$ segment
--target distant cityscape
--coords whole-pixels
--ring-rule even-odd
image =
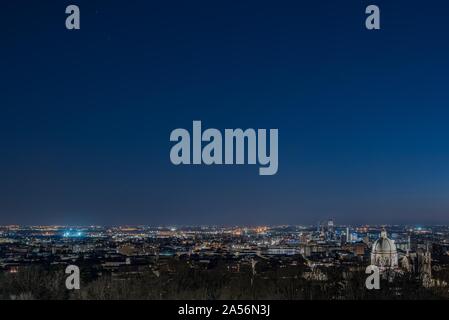
[[[113,227],[95,226],[26,226],[12,225],[0,227],[0,299],[390,299],[449,298],[449,226],[365,225],[357,226],[339,225],[329,220],[310,226],[293,225],[244,227],[196,226],[117,226]],[[64,268],[68,265],[78,265],[81,271],[82,285],[81,290],[69,291],[64,288]],[[369,290],[365,289],[366,269],[370,264],[378,266],[382,275],[382,290]]]

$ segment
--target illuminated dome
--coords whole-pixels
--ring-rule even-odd
[[[374,242],[372,249],[371,258],[371,264],[375,265],[381,269],[387,269],[394,268],[398,267],[398,255],[396,247],[393,240],[392,240],[387,237],[387,233],[384,229],[381,233],[380,238]]]

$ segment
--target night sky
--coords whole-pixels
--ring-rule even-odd
[[[441,1],[254,0],[134,1],[40,1],[2,0],[0,7],[0,224],[190,224],[306,224],[333,217],[337,223],[449,223],[449,3]],[[258,176],[258,165],[234,166],[173,166],[170,161],[170,132],[177,127],[191,130],[192,120],[201,120],[205,128],[279,128],[279,172],[273,176]],[[70,4],[79,4],[81,12],[81,31],[65,30],[65,7]],[[365,27],[365,7],[376,3],[381,9],[381,31],[368,31]]]

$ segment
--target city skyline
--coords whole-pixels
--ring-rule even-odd
[[[335,224],[332,219],[315,226],[285,226],[273,227],[261,226],[250,228],[232,227],[174,228],[128,227],[97,227],[75,228],[39,226],[34,227],[0,226],[0,299],[92,300],[127,299],[177,299],[213,300],[232,299],[257,300],[261,299],[302,300],[330,299],[334,300],[409,299],[447,299],[449,278],[449,226],[418,227],[390,226],[386,228],[378,226],[344,227]],[[377,268],[379,275],[378,283],[368,287],[366,280],[368,268]],[[66,284],[64,273],[77,278],[76,282]]]

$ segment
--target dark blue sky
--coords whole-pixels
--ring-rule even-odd
[[[449,84],[449,29],[447,25],[448,1],[316,1],[220,1],[37,1],[3,0],[0,6],[0,148],[0,223],[49,224],[248,224],[313,223],[333,216],[337,223],[449,223]],[[259,176],[257,166],[172,166],[169,158],[171,130],[179,127],[190,128],[193,120],[202,120],[204,127],[225,128],[279,128],[279,170],[276,176]],[[81,31],[65,30],[65,6],[78,3],[81,10]],[[376,3],[381,9],[381,31],[365,30],[365,7]]]

